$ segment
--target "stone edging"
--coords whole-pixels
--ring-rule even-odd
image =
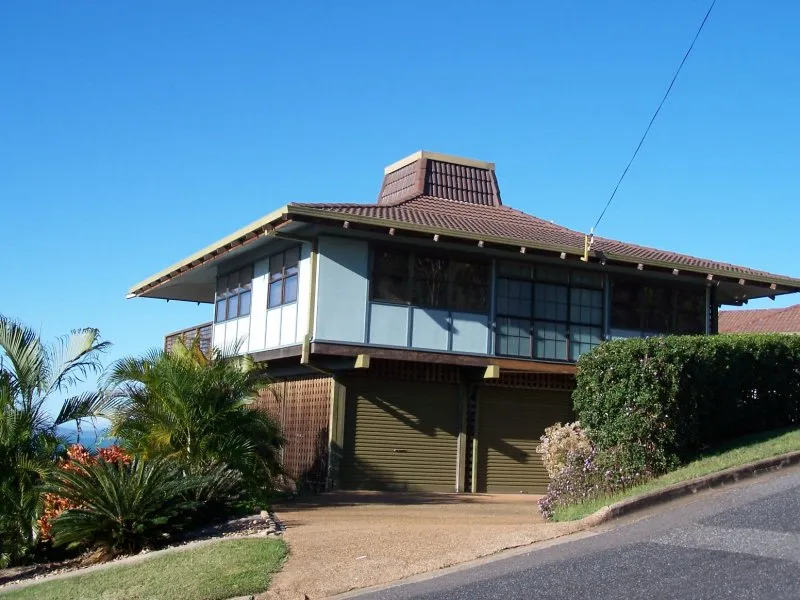
[[[584,528],[592,527],[633,512],[675,499],[691,495],[717,486],[734,483],[744,479],[755,477],[762,473],[800,464],[800,451],[795,451],[728,469],[683,482],[627,499],[618,502],[600,509],[594,513],[578,521]]]

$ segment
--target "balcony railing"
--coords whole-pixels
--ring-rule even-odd
[[[212,347],[212,343],[213,323],[210,322],[171,333],[166,335],[164,341],[164,347],[165,351],[170,351],[176,339],[182,339],[185,345],[189,346],[194,342],[195,338],[199,338],[199,347],[204,354],[208,354]]]

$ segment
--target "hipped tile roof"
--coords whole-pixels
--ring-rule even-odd
[[[288,208],[303,207],[340,215],[348,215],[382,221],[440,229],[455,237],[460,233],[504,238],[522,244],[535,244],[575,254],[583,254],[584,234],[503,205],[493,165],[485,162],[486,167],[458,163],[459,159],[427,158],[423,151],[417,159],[386,172],[376,204],[356,204],[328,203],[290,204]],[[736,278],[791,279],[754,269],[595,236],[591,250],[631,262],[662,263],[672,268],[685,268],[697,271],[709,270]],[[794,280],[799,287],[800,280]]]
[[[800,333],[800,304],[788,308],[721,311],[719,315],[719,333]]]

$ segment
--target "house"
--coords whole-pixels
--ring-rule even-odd
[[[784,308],[723,311],[719,312],[719,333],[777,333],[800,334],[800,304]]]
[[[135,285],[128,296],[208,303],[212,323],[167,337],[199,335],[220,348],[240,341],[242,350],[266,363],[277,384],[259,402],[281,422],[288,441],[283,458],[286,470],[304,485],[315,488],[520,492],[544,492],[549,479],[534,449],[545,426],[570,418],[576,359],[605,340],[674,333],[716,334],[718,306],[800,291],[800,279],[596,237],[584,258],[585,235],[508,207],[502,200],[494,163],[419,151],[387,167],[375,204],[289,204]]]

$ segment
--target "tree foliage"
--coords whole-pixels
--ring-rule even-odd
[[[57,395],[66,395],[72,387],[101,368],[100,357],[110,344],[102,342],[96,329],[80,329],[58,339],[52,345],[45,345],[35,331],[21,323],[0,315],[0,565],[19,563],[28,557],[38,537],[37,519],[41,511],[41,483],[53,468],[56,455],[63,444],[55,428],[62,423],[90,418],[103,414],[109,404],[109,397],[99,392],[82,394],[65,399],[58,414],[53,420],[43,407],[47,400]]]
[[[178,341],[170,352],[152,351],[141,358],[128,358],[118,361],[112,366],[107,382],[117,402],[112,417],[112,433],[125,440],[126,447],[133,453],[145,458],[166,456],[176,460],[196,471],[208,465],[224,465],[240,472],[249,484],[259,488],[269,486],[273,477],[280,472],[279,452],[283,442],[277,424],[254,404],[260,391],[269,386],[269,380],[249,357],[236,354],[235,349],[225,352],[214,350],[209,357],[204,355],[196,344],[188,347]]]

